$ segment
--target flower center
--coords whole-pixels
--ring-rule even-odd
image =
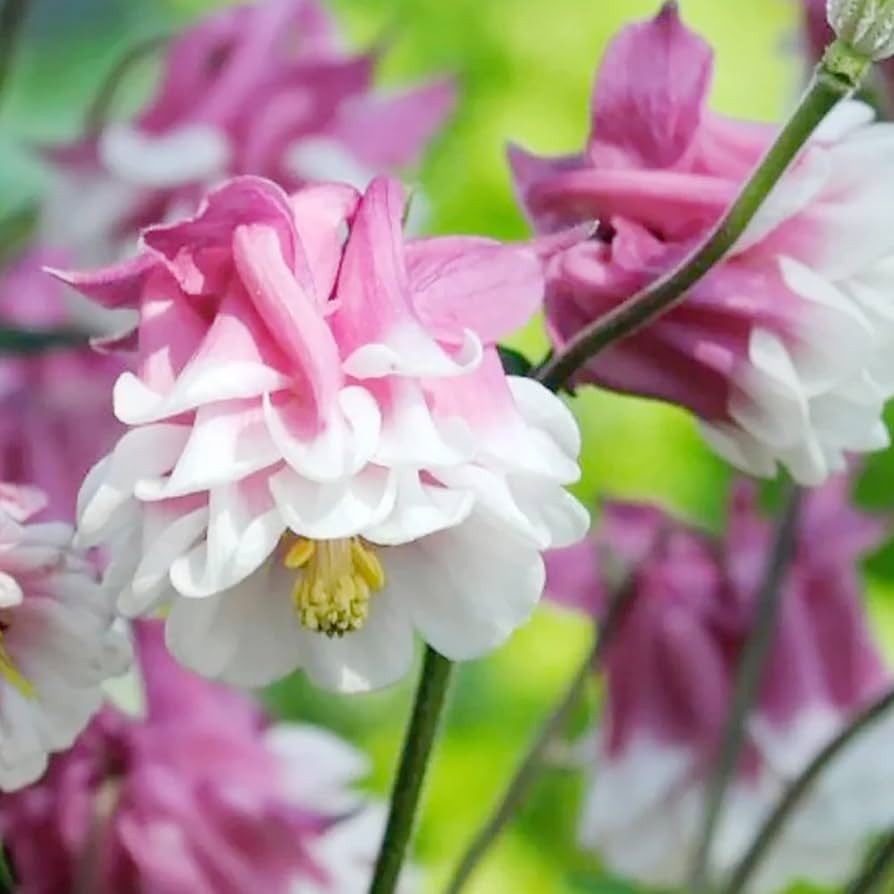
[[[30,700],[36,698],[36,693],[32,684],[18,669],[5,647],[3,639],[3,632],[7,629],[8,625],[4,620],[0,619],[0,676],[25,698]]]
[[[292,592],[293,603],[300,622],[309,629],[334,638],[361,629],[368,615],[371,594],[382,589],[385,583],[385,575],[382,565],[372,548],[358,537],[316,541],[299,537],[289,548],[283,560],[286,567],[301,572]]]

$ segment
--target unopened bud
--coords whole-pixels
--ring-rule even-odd
[[[829,22],[838,37],[859,54],[874,61],[878,61],[894,55],[894,0],[827,0],[827,14]]]

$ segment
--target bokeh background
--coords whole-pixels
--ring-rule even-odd
[[[503,153],[507,138],[541,152],[573,151],[583,143],[592,77],[606,42],[624,22],[654,13],[658,0],[334,0],[333,7],[358,47],[384,40],[388,48],[379,74],[383,83],[398,83],[440,72],[454,72],[461,86],[458,110],[414,177],[431,204],[430,229],[520,238],[526,227],[514,203]],[[486,815],[542,718],[589,647],[586,623],[545,607],[502,653],[460,668],[428,794],[417,854],[436,892],[470,835]],[[146,38],[172,32],[222,3],[218,0],[33,0],[26,36],[0,114],[0,210],[4,213],[40,192],[45,174],[26,146],[76,136],[91,97],[124,51]],[[702,445],[688,416],[651,403],[589,392],[574,401],[585,434],[584,474],[578,493],[592,503],[606,495],[656,499],[709,527],[721,523],[729,473]],[[792,104],[805,70],[798,51],[796,0],[681,0],[682,13],[718,50],[713,103],[718,110],[741,117],[775,121]],[[574,828],[581,787],[579,773],[557,765],[544,774],[530,799],[468,889],[471,894],[619,894],[633,889],[601,872],[598,862],[574,849]],[[358,743],[371,755],[370,790],[387,794],[412,688],[410,684],[373,696],[347,699],[319,693],[296,677],[265,694],[277,714],[324,722]],[[888,598],[894,558],[889,550],[868,563],[868,587],[881,638],[894,643],[894,599]],[[894,488],[891,458],[871,462],[860,488],[864,499],[881,507]],[[132,70],[122,91],[123,115],[153,84],[154,64],[149,59]],[[532,358],[543,355],[544,338],[535,322],[514,343]],[[576,727],[585,726],[592,704],[582,708]]]

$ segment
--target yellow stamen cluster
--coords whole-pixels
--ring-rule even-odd
[[[2,632],[0,632],[0,677],[4,678],[12,687],[19,691],[21,695],[28,699],[33,699],[37,696],[33,686],[30,682],[18,669],[4,646]]]
[[[368,615],[371,595],[384,587],[385,575],[382,565],[372,548],[358,537],[316,541],[298,537],[282,559],[286,567],[301,572],[296,582],[292,596],[298,618],[305,627],[332,637],[340,637],[363,626]]]

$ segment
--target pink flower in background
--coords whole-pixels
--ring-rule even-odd
[[[815,485],[844,466],[846,452],[877,450],[890,442],[880,411],[894,390],[894,231],[888,221],[894,196],[894,177],[886,173],[894,156],[894,129],[872,122],[872,111],[858,103],[844,103],[821,125],[805,154],[779,185],[731,254],[692,289],[685,303],[590,361],[579,380],[682,405],[701,417],[706,438],[725,458],[750,473],[771,476],[781,462],[800,483]],[[557,347],[676,264],[707,236],[773,138],[775,127],[723,118],[706,108],[713,61],[709,46],[681,23],[675,4],[667,3],[654,20],[624,28],[605,54],[593,100],[592,134],[580,155],[549,159],[510,149],[519,196],[539,231],[550,231],[577,220],[599,219],[596,236],[555,255],[549,268],[546,309],[552,338]]]
[[[122,375],[114,389],[115,411],[130,430],[85,481],[80,497],[80,537],[85,544],[115,543],[106,582],[126,614],[145,613],[171,600],[167,640],[177,658],[203,674],[247,685],[264,684],[301,666],[320,686],[360,691],[397,680],[411,665],[414,629],[438,651],[455,660],[476,657],[499,645],[530,615],[543,589],[542,549],[574,542],[587,530],[586,512],[561,486],[577,478],[578,431],[568,408],[536,382],[503,374],[494,343],[533,314],[542,296],[541,260],[531,247],[461,236],[404,241],[401,231],[405,196],[397,182],[378,177],[362,196],[348,185],[318,184],[288,196],[267,180],[238,178],[211,194],[195,219],[145,231],[145,250],[136,260],[96,273],[62,277],[105,306],[139,306],[136,372]]]
[[[55,349],[28,355],[8,354],[0,357],[0,480],[33,484],[46,491],[49,501],[43,516],[61,520],[74,518],[77,493],[86,471],[110,448],[122,430],[113,415],[110,398],[111,386],[124,367],[120,359],[101,355],[90,348],[85,339],[84,347]],[[63,288],[41,269],[48,263],[60,264],[58,255],[35,248],[0,274],[0,321],[5,326],[39,330],[78,325],[66,306]]]
[[[141,625],[137,634],[145,700],[145,716],[134,717],[108,706],[94,720],[71,751],[54,759],[44,780],[13,795],[0,797],[0,834],[17,875],[20,894],[53,894],[81,889],[96,894],[247,894],[365,894],[382,829],[383,814],[348,788],[368,771],[365,759],[337,737],[321,729],[302,725],[267,726],[259,710],[244,697],[181,670],[165,652],[160,630]]]
[[[372,89],[377,52],[351,55],[343,47],[329,14],[314,0],[267,0],[219,11],[188,30],[170,47],[156,95],[132,122],[109,124],[102,132],[52,154],[62,175],[44,213],[44,241],[73,251],[81,264],[112,260],[111,249],[130,248],[141,228],[193,212],[207,188],[234,174],[255,174],[269,177],[290,191],[309,180],[342,179],[362,188],[379,171],[413,165],[454,104],[454,88],[448,79],[393,93]]]
[[[126,640],[112,630],[111,600],[104,597],[87,558],[71,548],[72,527],[58,522],[36,523],[30,520],[45,507],[46,498],[38,489],[0,483],[0,790],[8,791],[31,783],[44,772],[49,754],[67,749],[102,704],[101,684],[108,678],[123,673],[130,658]]]
[[[579,830],[583,844],[599,851],[613,870],[653,884],[673,885],[685,880],[698,838],[707,777],[725,725],[734,675],[749,629],[772,538],[772,523],[756,513],[754,487],[743,483],[734,490],[727,534],[722,542],[646,507],[615,505],[608,508],[608,529],[597,536],[602,552],[592,549],[589,567],[582,565],[579,552],[561,551],[548,555],[551,592],[561,583],[573,602],[587,588],[601,595],[606,585],[598,555],[629,556],[632,542],[641,561],[633,573],[634,595],[606,655],[606,708],[598,733],[598,752]],[[779,623],[755,712],[749,720],[747,749],[731,787],[712,856],[711,872],[718,877],[732,868],[787,785],[851,715],[891,682],[871,638],[862,604],[857,558],[880,543],[883,525],[849,506],[847,478],[837,477],[808,497],[800,522],[797,550],[784,585]],[[868,838],[894,823],[894,786],[888,766],[894,739],[894,721],[884,721],[863,735],[831,766],[789,824],[756,877],[755,890],[773,892],[800,878],[827,884],[842,882],[858,863]]]

